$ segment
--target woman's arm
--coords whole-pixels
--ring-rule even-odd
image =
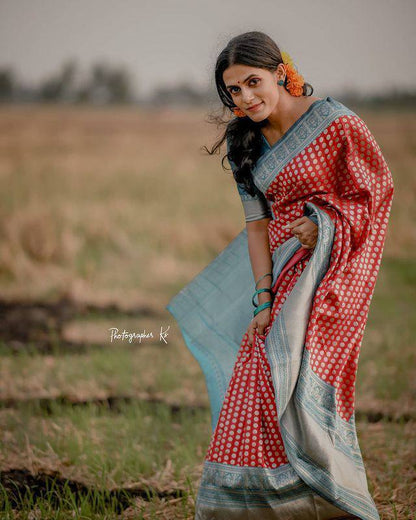
[[[268,224],[272,218],[264,218],[250,222],[246,222],[249,254],[253,273],[255,281],[259,280],[264,274],[272,272],[272,258],[270,252],[268,229]],[[258,313],[253,319],[248,327],[249,339],[249,343],[252,345],[255,328],[258,334],[264,334],[264,330],[269,323],[271,314],[271,308],[266,308]],[[266,276],[257,284],[257,289],[264,288],[271,288],[272,281],[272,277]],[[257,295],[259,305],[265,302],[272,300],[272,295],[267,292],[263,292]]]
[[[265,274],[272,272],[272,260],[270,250],[268,232],[268,224],[271,220],[269,217],[255,221],[246,223],[249,253],[254,279],[256,281]],[[272,278],[269,276],[262,279],[258,284],[257,288],[271,288]],[[258,295],[258,299],[259,303],[263,303],[272,299],[270,293],[264,292]]]

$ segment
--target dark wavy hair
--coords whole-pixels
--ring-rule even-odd
[[[215,81],[218,94],[223,104],[223,117],[229,108],[231,112],[235,105],[230,94],[227,90],[223,78],[223,73],[228,67],[238,64],[261,68],[271,71],[275,71],[280,63],[283,63],[281,52],[276,43],[265,33],[258,31],[249,31],[241,34],[231,39],[218,56],[215,67]],[[219,125],[226,125],[225,133],[214,145],[210,151],[205,147],[209,154],[214,154],[224,141],[228,140],[228,153],[222,158],[222,165],[224,169],[224,159],[226,158],[235,164],[233,175],[236,182],[241,183],[248,192],[253,196],[255,188],[251,173],[261,153],[262,140],[261,127],[267,124],[267,120],[256,123],[248,117],[234,117],[230,120],[225,120],[220,116],[210,116],[210,122],[215,122]],[[313,88],[310,84],[305,82],[303,89],[303,96],[310,96],[313,92]],[[287,76],[283,87],[287,88]]]

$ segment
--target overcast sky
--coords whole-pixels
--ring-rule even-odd
[[[113,64],[123,64],[130,68],[138,95],[147,95],[158,84],[172,85],[182,80],[204,87],[212,83],[215,58],[230,38],[244,31],[261,30],[270,35],[280,47],[291,55],[299,71],[315,88],[314,96],[334,95],[346,85],[365,94],[372,90],[378,93],[392,86],[410,88],[416,86],[416,69],[414,65],[416,0],[148,0],[0,0],[0,66],[12,66],[20,79],[36,86],[41,79],[57,72],[64,60],[75,57],[84,71],[96,60],[105,60]]]

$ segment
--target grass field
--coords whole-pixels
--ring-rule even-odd
[[[199,366],[185,346],[175,321],[164,308],[168,300],[208,263],[244,228],[243,212],[230,172],[222,171],[220,155],[206,156],[199,148],[213,144],[219,130],[205,122],[206,111],[145,111],[133,107],[93,108],[26,105],[0,107],[0,304],[1,308],[0,339],[0,510],[5,518],[85,518],[190,519],[210,433],[210,414],[205,382]],[[414,303],[416,299],[416,175],[416,121],[412,112],[359,112],[378,141],[394,177],[395,194],[384,254],[361,350],[356,391],[357,430],[372,494],[383,520],[416,518],[415,462],[416,412],[414,407],[416,388]],[[110,328],[154,335],[132,341],[110,338]],[[167,343],[160,340],[159,332],[170,327]]]

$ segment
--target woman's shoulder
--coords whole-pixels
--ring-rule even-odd
[[[328,114],[332,114],[338,118],[344,117],[346,119],[353,117],[360,119],[357,113],[356,113],[349,107],[339,100],[331,96],[326,96],[328,97],[323,98],[328,109]]]
[[[324,99],[325,98],[322,98],[314,96],[307,96],[308,103],[307,106],[309,106],[315,102],[316,101],[320,101]]]
[[[356,132],[369,131],[365,121],[355,112],[349,107],[342,102],[332,96],[328,96],[324,98],[323,97],[324,103],[320,103],[319,116],[322,119],[322,123],[326,123],[325,127],[325,131],[331,131],[337,133],[343,136],[352,132]]]

